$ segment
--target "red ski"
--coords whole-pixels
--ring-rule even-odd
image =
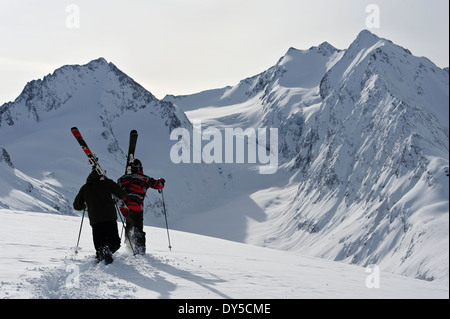
[[[81,134],[77,127],[72,127],[71,130],[72,133],[89,159],[89,163],[94,167],[98,174],[106,178],[106,172],[103,170],[98,162],[98,159],[90,149]]]

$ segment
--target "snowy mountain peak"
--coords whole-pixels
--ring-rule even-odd
[[[93,60],[88,63],[87,64],[88,67],[93,67],[105,65],[109,65],[110,63],[105,58],[101,57],[98,58]]]
[[[310,50],[318,50],[316,51],[326,56],[330,56],[339,51],[341,51],[333,46],[329,43],[328,42],[324,42],[317,47],[314,46],[309,49]]]
[[[320,94],[323,99],[329,96],[340,99],[339,95],[333,95],[332,92],[341,92],[344,87],[346,92],[361,92],[365,86],[379,89],[383,88],[392,96],[397,97],[409,105],[427,109],[436,116],[436,119],[448,129],[448,106],[445,99],[436,98],[442,96],[448,98],[448,90],[449,82],[448,73],[438,67],[426,58],[413,56],[410,51],[388,40],[380,38],[365,29],[360,33],[356,39],[345,52],[343,56],[321,81]],[[356,102],[357,96],[349,94],[352,101]]]
[[[318,50],[327,54],[330,55],[336,52],[337,51],[341,51],[339,50],[327,42],[323,42],[323,43],[319,45]]]
[[[380,37],[370,31],[366,29],[361,31],[353,42],[348,49],[348,51],[357,50],[364,49],[362,48],[369,49],[373,49],[376,44],[376,47],[381,47],[387,45],[392,48],[394,47],[398,49],[402,52],[412,55],[411,51],[396,44],[391,41],[391,40]]]
[[[373,43],[379,41],[381,38],[377,36],[377,35],[366,29],[362,29],[364,30],[361,30],[354,41],[354,42],[361,43],[368,43],[372,42]]]
[[[292,59],[305,59],[304,55],[305,56],[310,55],[315,55],[319,54],[325,57],[329,57],[337,52],[341,51],[336,48],[327,42],[324,42],[318,46],[313,46],[306,50],[297,49],[293,47],[289,48],[285,55],[279,59],[278,65],[284,61],[288,61]]]
[[[374,45],[381,46],[388,43],[395,45],[390,40],[382,38],[378,36],[370,31],[365,29],[360,32],[356,38],[352,43],[348,49],[348,51],[357,50],[359,50],[363,48],[369,49],[373,47]]]
[[[159,101],[150,93],[114,65],[103,58],[99,58],[84,65],[66,65],[56,70],[42,79],[34,80],[26,84],[25,88],[15,101],[0,106],[0,127],[6,124],[11,126],[20,121],[31,122],[39,122],[51,112],[56,111],[62,107],[80,112],[89,112],[93,108],[103,113],[102,118],[105,125],[110,121],[127,111],[132,111],[136,112],[140,109],[149,108],[167,118],[167,126],[171,128],[177,127],[182,123],[187,123],[186,117],[169,103]]]

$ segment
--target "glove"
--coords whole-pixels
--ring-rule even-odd
[[[158,190],[160,190],[164,188],[165,180],[162,178],[158,179],[155,183],[155,188]]]
[[[122,215],[126,218],[128,216],[129,212],[129,211],[128,207],[126,207],[120,206],[120,211]]]

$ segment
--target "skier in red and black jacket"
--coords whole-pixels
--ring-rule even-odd
[[[131,165],[131,174],[126,174],[118,179],[118,184],[125,190],[127,194],[124,200],[129,210],[124,210],[121,208],[122,215],[126,218],[126,223],[125,230],[127,234],[126,238],[130,239],[133,250],[137,254],[145,254],[146,246],[145,233],[143,230],[143,219],[144,201],[148,187],[149,188],[160,190],[164,188],[165,180],[161,178],[156,180],[148,176],[143,174],[143,170],[142,163],[136,158]]]

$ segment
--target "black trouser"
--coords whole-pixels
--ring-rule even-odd
[[[120,238],[118,234],[118,229],[116,221],[107,221],[109,222],[104,222],[92,225],[92,230],[94,245],[97,254],[97,258],[101,258],[103,254],[105,248],[109,249],[111,253],[116,252],[120,247]]]
[[[136,212],[132,210],[129,210],[129,214],[126,219],[126,225],[125,229],[127,233],[127,237],[131,242],[133,249],[136,254],[145,254],[146,248],[146,234],[143,230],[143,212]]]

